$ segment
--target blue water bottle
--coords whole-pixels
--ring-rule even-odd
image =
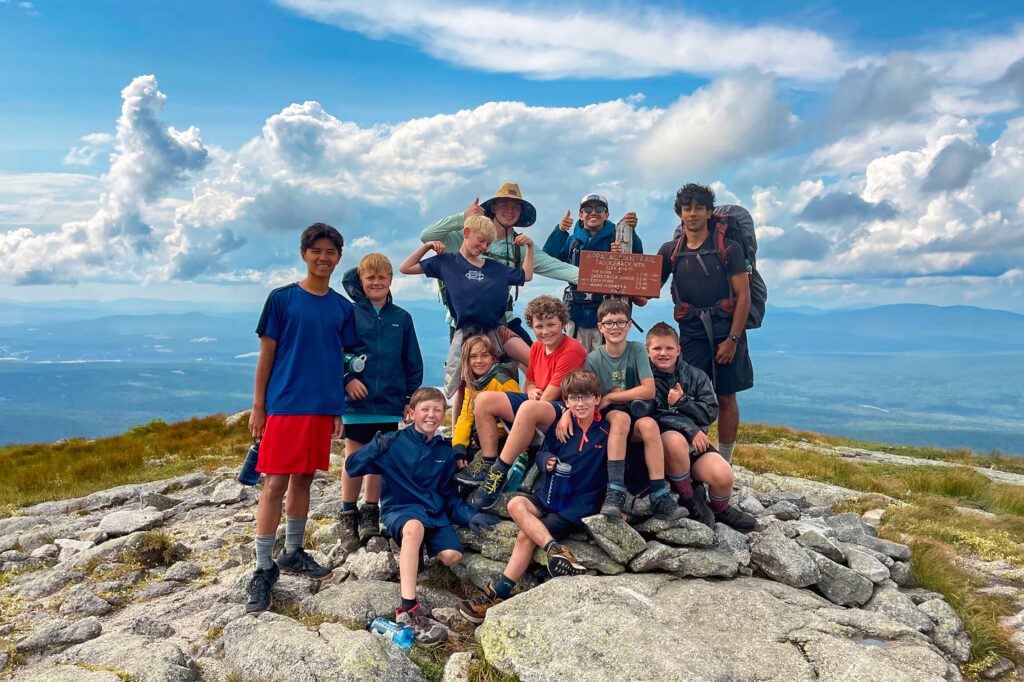
[[[412,647],[415,637],[413,631],[409,628],[393,622],[382,616],[378,616],[371,621],[367,628],[370,632],[381,636],[389,640],[398,646],[404,651],[408,652]]]
[[[524,452],[516,458],[507,475],[504,490],[506,492],[514,492],[518,491],[527,469],[527,457]]]
[[[570,498],[570,480],[572,469],[571,465],[559,461],[548,480],[545,495],[545,505],[554,512],[559,512],[568,507]]]
[[[239,482],[245,485],[254,485],[259,482],[261,475],[256,469],[258,460],[260,440],[255,440],[248,450],[246,457],[238,476]]]

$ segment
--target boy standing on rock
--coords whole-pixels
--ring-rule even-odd
[[[401,604],[396,613],[396,622],[411,627],[419,644],[433,644],[447,637],[444,627],[425,615],[416,597],[416,581],[421,559],[421,547],[425,545],[429,556],[436,556],[446,566],[456,565],[462,559],[463,547],[453,527],[453,522],[477,531],[490,528],[499,519],[481,513],[457,496],[453,478],[456,466],[455,454],[450,442],[437,432],[444,419],[447,405],[443,393],[434,387],[417,389],[411,397],[412,426],[386,436],[378,434],[366,445],[346,458],[345,467],[349,476],[380,475],[382,479],[382,519],[389,536],[402,546],[399,561]]]
[[[385,434],[396,431],[408,412],[412,393],[421,386],[423,375],[423,362],[412,318],[406,310],[394,304],[390,288],[393,277],[392,263],[382,253],[370,253],[363,257],[357,267],[344,273],[343,284],[355,307],[357,340],[347,351],[356,356],[365,356],[364,369],[350,373],[345,385],[348,402],[344,419],[346,456],[358,450],[378,432]],[[350,552],[379,533],[380,477],[366,476],[363,509],[356,507],[363,479],[349,477],[343,468],[341,481],[342,499],[340,539],[345,549]]]
[[[607,481],[606,457],[609,428],[598,410],[601,386],[598,377],[589,370],[575,369],[566,374],[560,384],[565,403],[555,402],[549,403],[560,413],[567,413],[575,424],[574,433],[564,444],[556,437],[554,423],[548,430],[536,464],[542,472],[535,493],[514,496],[508,503],[508,513],[520,529],[510,559],[497,583],[489,585],[480,597],[460,602],[460,613],[471,622],[480,624],[489,608],[507,599],[531,562],[535,548],[540,547],[545,551],[548,572],[552,577],[578,575],[586,571],[570,551],[558,542],[582,527],[582,519],[597,513]],[[559,495],[558,476],[568,477],[567,498]]]
[[[304,280],[274,290],[268,297],[256,330],[261,340],[249,426],[254,438],[261,439],[257,469],[266,476],[257,511],[255,547],[256,569],[250,584],[246,613],[257,615],[271,607],[271,590],[282,571],[323,579],[332,571],[320,565],[302,548],[309,503],[309,490],[316,471],[328,469],[331,440],[343,435],[342,416],[345,410],[344,371],[344,348],[355,342],[354,310],[350,302],[329,287],[330,279],[342,256],[343,237],[333,226],[316,222],[301,233],[300,254],[308,269]],[[273,562],[272,553],[280,518],[282,498],[285,502],[286,530],[284,551]]]

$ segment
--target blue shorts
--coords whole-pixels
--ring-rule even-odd
[[[504,394],[509,400],[513,415],[514,417],[522,405],[530,400],[526,393],[506,392]],[[550,403],[555,411],[555,421],[558,422],[567,406],[561,401],[546,401]],[[508,427],[511,428],[511,422],[505,422]]]
[[[583,526],[566,519],[556,512],[549,510],[538,496],[528,493],[521,493],[516,496],[522,496],[529,500],[541,513],[539,519],[555,540],[563,540],[577,530],[582,530]]]
[[[433,557],[445,550],[454,550],[462,553],[464,549],[453,526],[449,525],[433,528],[424,526],[424,542],[429,557]],[[387,526],[387,533],[400,547],[402,543],[402,530],[405,524],[412,520],[419,520],[412,516],[407,517],[400,517]]]

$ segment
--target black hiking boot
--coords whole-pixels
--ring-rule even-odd
[[[740,532],[748,532],[753,530],[756,526],[755,518],[730,505],[721,512],[714,515],[716,521],[720,522]]]
[[[493,465],[488,472],[485,480],[469,499],[469,504],[482,511],[487,511],[493,508],[505,484],[507,476],[507,470],[504,472],[495,471]]]
[[[679,506],[671,492],[667,491],[659,495],[650,497],[651,506],[654,517],[660,520],[674,521],[687,516],[689,511],[686,508]]]
[[[496,460],[496,458],[486,458],[481,456],[473,460],[467,467],[455,474],[455,479],[459,484],[471,487],[479,486],[485,482],[491,466]]]
[[[626,491],[609,486],[606,492],[606,496],[599,513],[612,520],[621,519],[622,508],[626,500]]]
[[[703,483],[699,483],[695,482],[693,486],[693,495],[689,500],[681,500],[683,505],[689,513],[690,518],[700,522],[709,527],[713,528],[715,523],[715,515],[707,504],[705,489]]]
[[[275,563],[268,569],[257,569],[252,576],[248,589],[248,600],[245,606],[247,615],[257,616],[269,610],[272,604],[272,589],[280,574],[279,566]]]
[[[332,574],[332,570],[317,563],[301,546],[291,552],[281,551],[276,560],[277,566],[285,573],[301,575],[322,580]]]

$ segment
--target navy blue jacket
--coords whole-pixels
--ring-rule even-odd
[[[391,294],[378,314],[364,293],[356,269],[352,268],[343,275],[343,286],[355,306],[356,343],[346,347],[345,352],[367,356],[364,370],[356,375],[367,387],[368,395],[364,400],[346,400],[346,413],[370,414],[400,416],[415,390],[421,386],[423,378],[423,362],[411,315],[404,309],[392,303]]]
[[[570,506],[557,514],[564,519],[579,525],[582,519],[598,512],[603,501],[608,481],[607,472],[607,448],[608,426],[598,413],[585,433],[576,418],[572,435],[564,445],[555,436],[556,421],[548,430],[536,463],[540,470],[539,482],[535,488],[535,496],[543,503],[545,499],[549,479],[555,473],[546,471],[547,461],[552,457],[572,466],[570,478]]]
[[[392,434],[375,436],[371,442],[345,458],[345,468],[349,475],[355,477],[371,474],[382,475],[381,506],[382,521],[387,528],[399,519],[417,519],[427,528],[438,528],[456,523],[465,527],[476,510],[458,496],[453,477],[456,469],[455,455],[449,440],[437,435],[428,440],[412,426]]]
[[[616,224],[606,220],[601,228],[592,236],[578,219],[571,234],[561,230],[557,225],[544,243],[543,252],[563,262],[578,266],[580,258],[579,250],[587,250],[609,252],[611,245],[615,240]],[[597,308],[604,299],[603,295],[593,294],[591,300],[582,300],[582,296],[574,296],[570,308],[570,318],[579,328],[595,328],[597,323]],[[632,247],[632,253],[644,253],[641,240],[634,231]],[[575,294],[576,286],[569,283],[568,288]]]

